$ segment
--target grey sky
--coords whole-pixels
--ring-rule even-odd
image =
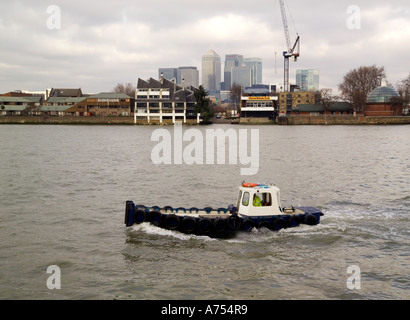
[[[196,66],[201,71],[201,56],[210,49],[216,50],[224,63],[226,54],[238,53],[248,57],[258,57],[263,59],[263,83],[280,83],[283,79],[283,62],[282,51],[287,50],[278,0],[223,0],[192,1],[182,0],[166,1],[162,0],[76,1],[41,0],[37,1],[1,1],[0,6],[0,93],[16,90],[42,90],[53,87],[79,88],[88,93],[110,91],[117,83],[136,82],[138,78],[157,77],[159,67]],[[314,68],[320,70],[320,87],[336,89],[344,75],[352,69],[362,65],[385,66],[388,81],[394,84],[410,74],[410,4],[408,0],[381,1],[377,0],[310,1],[286,0],[291,41],[295,40],[297,31],[301,38],[301,55],[298,62],[291,62],[290,80],[295,83],[295,72],[297,68]],[[351,4],[360,9],[361,29],[349,29],[346,22],[353,16],[346,11]],[[57,5],[61,11],[61,29],[48,29],[53,14],[46,10],[51,5]]]

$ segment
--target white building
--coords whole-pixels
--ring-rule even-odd
[[[196,100],[194,92],[198,89],[191,86],[186,87],[177,85],[176,83],[166,79],[162,76],[159,81],[152,78],[146,81],[138,78],[138,81],[135,98],[134,117],[134,122],[142,121],[148,123],[165,123],[163,122],[174,123],[177,121],[196,123],[200,122],[199,115],[195,111]]]

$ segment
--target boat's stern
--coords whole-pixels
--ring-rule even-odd
[[[315,225],[320,223],[321,216],[325,215],[317,208],[313,207],[298,207],[295,209],[298,209],[304,212],[304,219],[306,224],[311,225]]]
[[[135,210],[136,210],[135,205],[133,201],[126,201],[125,214],[125,218],[124,222],[127,227],[131,226],[134,224],[134,220]]]

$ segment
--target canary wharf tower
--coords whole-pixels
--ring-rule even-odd
[[[213,50],[209,50],[206,54],[203,55],[202,60],[202,83],[204,88],[210,92],[214,92],[219,90],[219,85],[221,81],[221,60],[219,55]]]

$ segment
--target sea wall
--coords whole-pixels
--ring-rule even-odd
[[[75,117],[77,116],[0,116],[0,124],[43,124],[82,125],[134,125],[134,117],[99,117],[89,116],[87,117],[81,116]],[[137,124],[147,124],[146,120],[137,120]],[[172,124],[172,120],[164,120],[162,124]],[[188,120],[186,124],[196,124],[196,120]],[[150,124],[159,124],[159,121],[155,121]]]
[[[240,124],[246,124],[263,125],[261,124],[271,125],[277,123],[281,125],[393,125],[410,124],[410,116],[376,117],[332,116],[334,115],[327,115],[325,116],[293,116],[282,118],[277,118],[276,122],[272,121],[267,118],[240,118]],[[0,116],[0,124],[39,124],[92,125],[134,125],[134,117],[98,117],[50,116]],[[196,120],[189,120],[186,124],[196,124]],[[168,120],[161,124],[172,124],[172,121]],[[137,124],[148,124],[144,121],[137,121]],[[150,124],[159,124],[159,121]]]
[[[287,117],[285,122],[284,120],[282,124],[293,125],[383,125],[406,124],[410,124],[410,116],[384,117],[363,117],[351,116],[323,115],[321,116],[295,116]]]

